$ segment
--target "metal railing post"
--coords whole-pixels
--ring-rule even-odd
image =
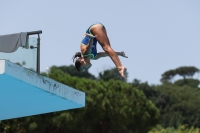
[[[37,46],[37,73],[40,74],[40,35],[38,33]]]
[[[27,32],[27,35],[32,35],[37,34],[38,36],[37,43],[37,47],[30,46],[31,49],[36,48],[37,48],[37,58],[36,67],[36,71],[39,75],[40,73],[40,35],[38,35],[42,33],[42,31],[40,30],[38,31]]]

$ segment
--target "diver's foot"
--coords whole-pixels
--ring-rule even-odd
[[[123,66],[119,68],[118,67],[118,71],[122,77],[126,80],[126,73],[127,69]]]

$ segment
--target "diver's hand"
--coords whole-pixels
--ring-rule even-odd
[[[120,55],[123,57],[128,58],[128,56],[126,56],[124,51],[122,51]]]
[[[96,38],[97,36],[98,35],[93,36],[92,34],[85,33],[86,36],[88,36],[92,38]]]

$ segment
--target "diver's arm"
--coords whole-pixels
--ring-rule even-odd
[[[84,45],[84,47],[82,47],[82,54],[89,54],[91,51],[92,46],[93,42],[93,39],[97,36],[90,35],[92,34],[85,33],[85,35],[90,37],[90,39],[87,45]]]

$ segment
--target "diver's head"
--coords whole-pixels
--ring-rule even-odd
[[[75,61],[75,66],[78,71],[83,72],[89,69],[92,65],[89,61],[86,61],[84,57],[83,58],[80,52],[78,52],[74,54],[76,55],[73,56],[73,61],[74,63],[74,59],[77,58],[77,59]],[[78,58],[76,57],[80,57]]]

